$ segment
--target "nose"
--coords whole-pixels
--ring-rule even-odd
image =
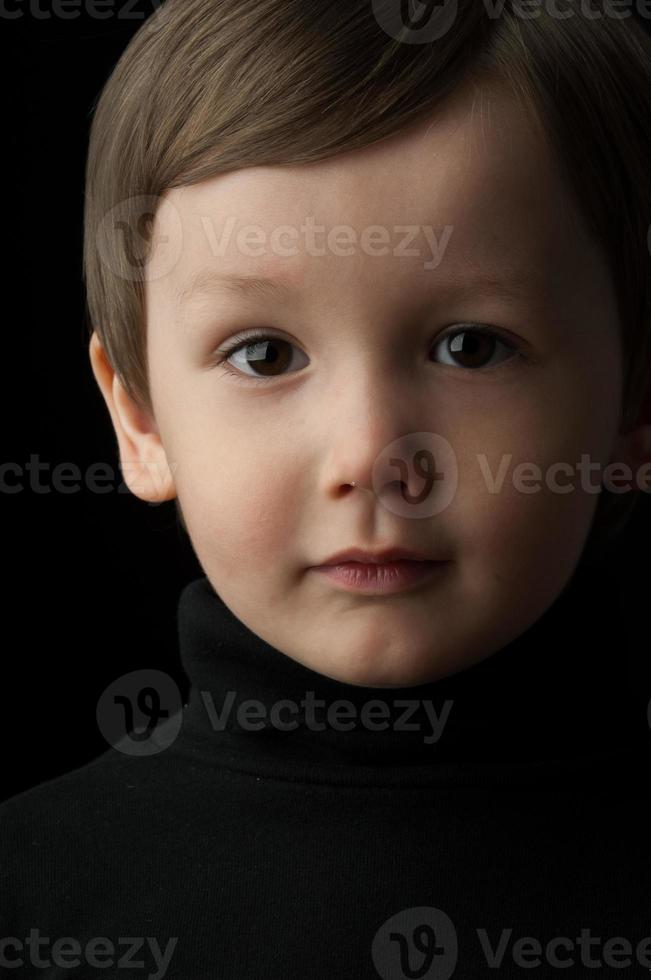
[[[367,369],[333,401],[333,408],[327,415],[324,438],[326,442],[324,473],[330,495],[341,495],[364,491],[379,495],[400,493],[405,500],[421,498],[425,484],[431,489],[435,463],[426,431],[432,422],[427,417],[424,400],[414,388],[413,379],[396,380],[395,373],[390,381],[379,377],[377,372]]]

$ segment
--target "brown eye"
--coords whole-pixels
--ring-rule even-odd
[[[262,336],[237,343],[224,353],[223,361],[234,367],[247,377],[260,378],[281,376],[292,363],[297,349],[294,345],[284,339],[272,336]]]
[[[456,330],[447,334],[436,343],[435,348],[442,346],[444,353],[451,359],[443,362],[451,366],[471,370],[475,370],[495,366],[491,361],[500,348],[506,352],[506,357],[501,357],[497,363],[510,359],[519,352],[514,345],[503,340],[494,332],[485,328],[477,327]]]

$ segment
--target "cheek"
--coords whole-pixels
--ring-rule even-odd
[[[600,412],[591,412],[577,404],[563,404],[557,397],[555,411],[541,411],[538,405],[550,402],[531,399],[521,403],[515,411],[487,413],[481,422],[458,433],[463,450],[457,453],[459,468],[459,488],[449,512],[462,551],[489,560],[493,569],[501,569],[509,578],[544,574],[546,564],[550,573],[559,576],[570,572],[579,556],[589,531],[599,495],[583,487],[579,465],[583,453],[599,467],[584,473],[583,483],[596,489],[609,455],[613,419]]]
[[[291,504],[292,492],[298,485],[287,465],[262,448],[258,450],[250,439],[247,443],[247,451],[242,452],[241,441],[227,439],[220,429],[220,437],[195,445],[193,456],[185,461],[176,485],[191,539],[200,558],[202,553],[218,563],[223,572],[241,573],[243,569],[267,567],[279,557],[291,537],[294,518]]]

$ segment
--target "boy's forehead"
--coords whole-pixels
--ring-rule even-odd
[[[491,189],[496,184],[504,193],[507,179],[513,196],[524,193],[533,200],[539,199],[542,180],[551,178],[546,142],[517,101],[507,95],[479,90],[447,105],[401,131],[370,145],[309,163],[245,167],[187,187],[173,188],[167,195],[192,231],[203,214],[215,217],[231,213],[250,223],[272,226],[298,220],[318,211],[345,224],[376,217],[411,220],[428,216],[449,219],[460,211],[492,206]],[[539,193],[532,196],[532,184]]]
[[[428,117],[378,143],[309,164],[247,167],[189,186],[170,189],[165,196],[177,220],[169,222],[161,210],[160,236],[183,236],[179,260],[166,280],[168,299],[179,305],[223,274],[281,279],[291,288],[305,288],[330,271],[344,279],[390,266],[397,281],[419,275],[426,238],[428,254],[438,246],[441,259],[447,235],[446,260],[422,278],[463,278],[473,269],[482,271],[485,279],[510,279],[515,289],[528,278],[548,277],[550,262],[567,271],[569,257],[560,254],[571,245],[566,231],[568,219],[580,226],[568,188],[564,185],[541,130],[519,103],[501,88],[485,90],[474,87]],[[392,251],[401,261],[389,262]],[[412,241],[405,244],[411,228]]]

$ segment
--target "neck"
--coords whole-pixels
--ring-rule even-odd
[[[246,770],[295,778],[314,770],[343,779],[430,780],[442,772],[469,766],[476,772],[496,767],[550,764],[564,766],[600,760],[627,744],[643,726],[641,712],[633,709],[635,683],[617,615],[615,597],[601,575],[586,569],[576,574],[547,612],[523,634],[483,661],[449,677],[414,687],[376,688],[347,684],[319,674],[263,641],[233,614],[204,577],[186,586],[179,603],[179,632],[183,665],[192,683],[185,715],[185,732],[201,754]]]

